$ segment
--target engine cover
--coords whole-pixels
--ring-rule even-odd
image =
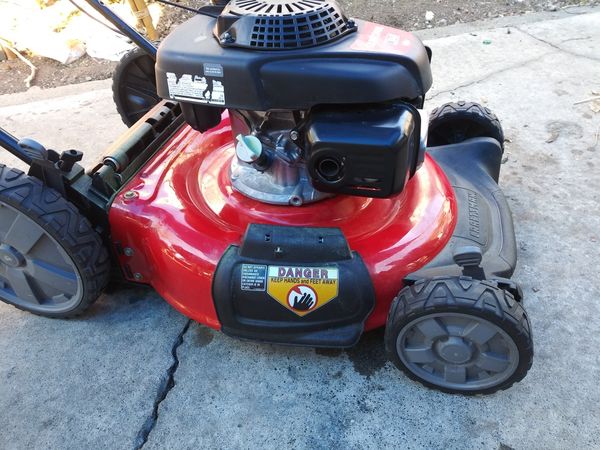
[[[354,23],[357,31],[320,45],[298,49],[250,49],[220,44],[214,34],[217,19],[198,14],[174,30],[159,47],[156,65],[158,94],[162,97],[179,101],[184,104],[257,111],[280,110],[307,110],[320,104],[353,104],[378,103],[401,99],[413,103],[421,103],[432,82],[428,51],[419,39],[410,33],[358,20]]]

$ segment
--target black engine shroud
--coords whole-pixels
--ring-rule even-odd
[[[308,110],[316,105],[329,104],[354,104],[377,103],[400,100],[420,103],[432,82],[428,53],[421,41],[412,34],[360,21],[356,22],[358,31],[327,44],[296,50],[253,50],[222,46],[213,35],[216,19],[198,14],[180,26],[167,36],[159,48],[156,65],[158,94],[163,98],[199,105],[207,105],[224,108],[258,111],[279,110]],[[389,51],[389,46],[377,47],[378,42],[385,43],[387,39],[399,42],[396,52]]]

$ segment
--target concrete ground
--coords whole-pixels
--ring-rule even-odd
[[[381,331],[366,335],[356,348],[346,352],[319,351],[240,342],[207,329],[182,317],[152,292],[140,288],[105,294],[83,317],[68,321],[43,319],[0,304],[0,448],[210,448],[535,448],[600,448],[600,317],[598,268],[600,264],[600,117],[594,102],[581,102],[600,92],[600,9],[528,23],[480,24],[480,28],[428,41],[433,51],[435,85],[429,96],[429,108],[458,98],[482,102],[492,108],[502,120],[508,140],[501,182],[514,214],[521,257],[515,277],[524,288],[536,346],[535,362],[527,378],[507,391],[485,397],[468,398],[442,394],[408,380],[383,357]],[[107,81],[0,98],[0,124],[18,135],[30,135],[57,149],[73,147],[88,151],[88,164],[123,130],[112,104]],[[3,153],[2,162],[11,162]]]

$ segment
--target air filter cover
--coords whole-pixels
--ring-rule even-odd
[[[222,46],[239,47],[266,50],[287,50],[311,47],[328,43],[357,30],[354,22],[347,19],[338,3],[334,0],[231,0],[218,19],[215,28],[215,35]]]

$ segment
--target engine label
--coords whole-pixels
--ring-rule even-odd
[[[206,63],[202,65],[204,70],[204,75],[208,77],[223,77],[223,66],[220,64]]]
[[[290,266],[268,266],[267,293],[285,308],[302,317],[318,309],[336,298],[339,290],[339,271],[337,267],[312,267]]]
[[[204,76],[185,74],[178,77],[175,73],[167,72],[167,82],[169,94],[171,99],[180,101],[214,105],[225,105],[225,88],[222,81],[214,79],[208,76]],[[216,73],[216,68],[209,69],[209,73]],[[222,67],[220,76],[222,77]]]

